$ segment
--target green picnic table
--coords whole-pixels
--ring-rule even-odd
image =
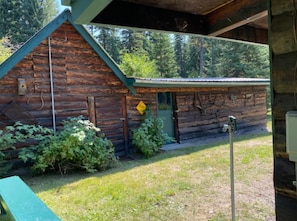
[[[35,194],[24,182],[20,177],[16,176],[0,179],[0,220],[3,221],[61,221],[39,198]]]

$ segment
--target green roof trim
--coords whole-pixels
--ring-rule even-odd
[[[80,24],[87,24],[91,21],[108,5],[113,1],[111,0],[78,0],[74,1],[66,0],[62,0],[61,3],[66,6],[71,6],[72,14],[73,19],[75,23]]]
[[[81,25],[74,24],[70,11],[67,9],[59,15],[47,25],[34,35],[25,43],[14,53],[0,65],[0,80],[4,76],[18,63],[45,39],[66,21],[68,20],[84,39],[107,65],[115,74],[124,85],[129,89],[132,94],[136,93],[133,87],[133,81],[129,80],[114,61],[108,54],[96,41],[85,28]]]

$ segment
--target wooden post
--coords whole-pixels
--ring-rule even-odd
[[[129,144],[128,141],[129,138],[128,133],[128,129],[127,112],[127,107],[126,96],[123,96],[122,99],[122,115],[124,120],[123,121],[123,128],[124,140],[125,150],[125,154],[128,154],[128,148]]]
[[[293,181],[296,181],[295,164],[289,160],[286,150],[286,127],[285,114],[289,111],[297,109],[297,102],[296,98],[297,86],[297,73],[296,69],[297,65],[297,43],[296,22],[297,2],[294,0],[270,0],[269,4],[270,36],[270,45],[272,62],[272,71],[271,76],[272,82],[272,86],[271,90],[272,94],[272,106],[273,136],[274,164],[274,176],[275,196],[276,220],[281,221],[291,221],[296,220],[297,198],[296,188],[293,184]]]
[[[88,109],[89,119],[96,127],[96,120],[95,105],[95,101],[94,96],[90,96],[89,98],[88,96]]]

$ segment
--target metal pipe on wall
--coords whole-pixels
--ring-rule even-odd
[[[55,133],[56,131],[56,122],[55,109],[54,92],[53,74],[52,67],[52,59],[51,46],[50,35],[48,38],[49,59],[49,63],[50,79],[51,96],[52,115],[53,129]]]

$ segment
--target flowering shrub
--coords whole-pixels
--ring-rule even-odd
[[[33,163],[32,169],[34,171],[42,173],[50,169],[58,170],[63,174],[72,169],[83,169],[89,172],[94,172],[98,170],[104,170],[110,167],[116,163],[117,159],[114,154],[114,149],[112,143],[103,134],[97,135],[100,129],[96,127],[89,121],[80,116],[75,118],[69,118],[63,122],[63,129],[55,134],[48,136],[39,143],[38,145],[22,150],[19,156],[25,162],[29,160]]]

